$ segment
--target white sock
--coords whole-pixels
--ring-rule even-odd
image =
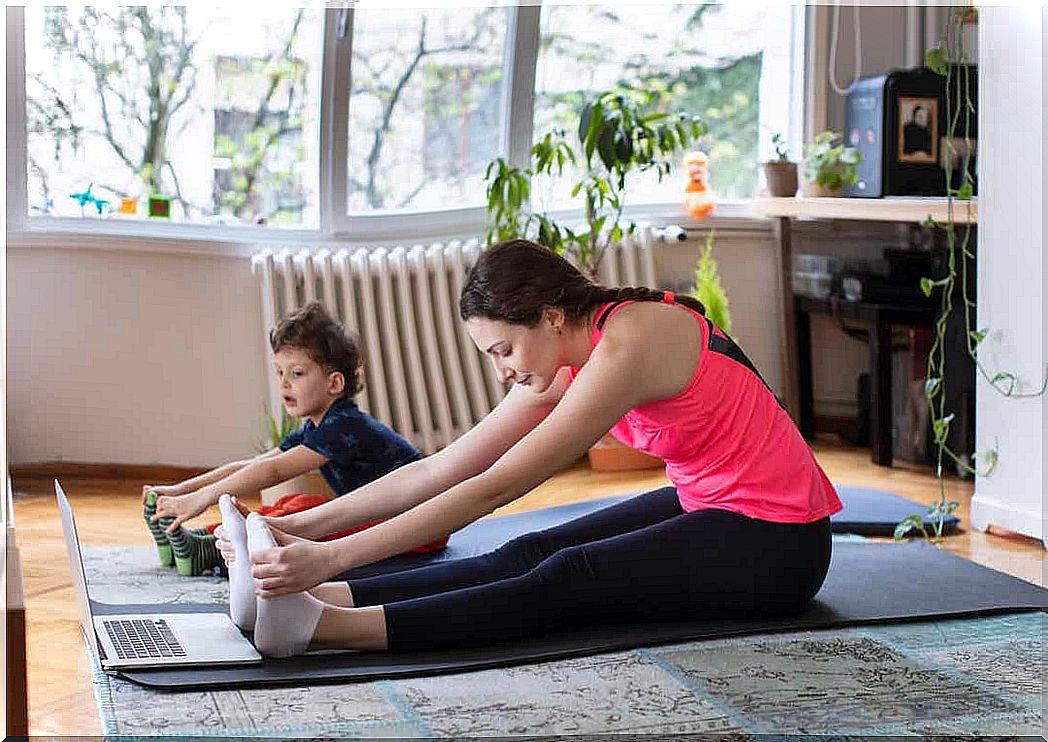
[[[271,657],[285,657],[304,653],[307,649],[325,604],[306,592],[268,598],[256,597],[257,613],[253,642],[261,654]],[[248,548],[252,552],[273,547],[276,543],[265,521],[253,512],[246,520]]]
[[[245,518],[233,504],[228,494],[221,494],[219,501],[223,527],[235,549],[235,561],[229,568],[229,593],[230,615],[234,623],[244,631],[253,631],[256,623],[256,598],[251,572],[251,564],[248,546]]]

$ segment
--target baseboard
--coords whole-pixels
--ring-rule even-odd
[[[1018,534],[1029,536],[1044,542],[1044,513],[1017,509],[1003,502],[981,495],[977,492],[973,495],[970,505],[970,518],[973,528],[984,533],[990,525],[1008,530]]]
[[[155,464],[146,465],[124,464],[109,464],[66,462],[48,462],[42,463],[11,466],[9,471],[12,479],[27,478],[70,478],[135,479],[144,482],[162,482],[181,481],[198,475],[210,470],[205,468]]]
[[[843,438],[851,431],[855,424],[855,417],[845,417],[821,415],[815,415],[813,418],[813,426],[816,433],[830,433],[835,434]]]

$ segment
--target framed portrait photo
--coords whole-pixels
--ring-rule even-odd
[[[920,97],[900,96],[898,100],[898,126],[897,159],[901,162],[924,163],[934,164],[938,162],[939,133],[938,128],[938,99],[934,97]]]

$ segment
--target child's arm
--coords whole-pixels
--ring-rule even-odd
[[[283,452],[279,448],[275,447],[251,459],[229,462],[209,471],[174,485],[143,485],[142,494],[142,501],[144,505],[149,492],[153,491],[159,496],[182,496],[193,492],[205,486],[219,481],[235,473],[250,464],[261,459],[279,455]]]
[[[303,445],[297,445],[287,451],[272,455],[260,456],[233,473],[181,497],[160,497],[157,501],[157,517],[175,517],[167,530],[172,530],[185,521],[199,514],[218,501],[221,494],[227,492],[238,495],[261,490],[317,468],[327,462],[327,458]]]

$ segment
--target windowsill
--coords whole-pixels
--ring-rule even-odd
[[[246,226],[200,225],[62,217],[31,217],[26,219],[24,228],[7,232],[7,246],[15,248],[55,247],[197,254],[227,256],[249,256],[263,249],[302,248],[375,247],[458,239],[484,238],[484,210],[479,209],[418,213],[409,216],[360,218],[358,230],[327,234],[317,230]],[[712,216],[701,221],[691,218],[678,204],[670,203],[632,205],[624,210],[623,218],[654,226],[678,225],[689,231],[719,230],[763,233],[770,231],[770,220],[756,212],[751,199],[719,202]],[[566,210],[550,214],[561,222],[582,221],[580,212]]]

